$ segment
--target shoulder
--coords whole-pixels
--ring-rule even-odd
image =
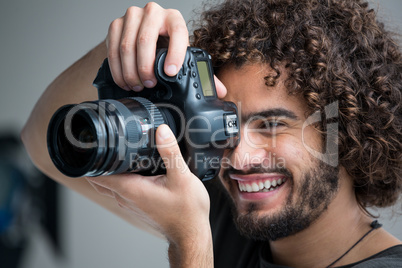
[[[388,248],[366,259],[354,264],[349,266],[345,266],[345,268],[348,267],[363,268],[371,268],[384,267],[395,268],[400,267],[402,268],[402,244]]]

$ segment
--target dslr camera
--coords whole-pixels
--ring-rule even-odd
[[[176,136],[182,154],[190,170],[199,178],[204,181],[215,177],[219,171],[224,150],[235,147],[239,140],[239,129],[237,109],[235,103],[222,101],[217,98],[210,55],[201,48],[188,47],[183,65],[177,75],[172,77],[165,74],[163,68],[167,49],[157,50],[154,69],[158,82],[155,88],[145,89],[138,93],[121,89],[114,82],[106,59],[100,68],[93,84],[98,90],[99,100],[66,105],[58,109],[50,120],[47,135],[48,151],[55,166],[64,174],[70,177],[95,176],[132,172],[144,175],[156,175],[165,173],[165,167],[155,145],[155,131],[160,124],[167,124]]]

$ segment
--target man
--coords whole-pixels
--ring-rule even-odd
[[[169,48],[164,68],[167,75],[175,75],[182,64],[188,40],[188,33],[183,19],[177,11],[163,9],[153,2],[142,9],[131,6],[124,16],[112,22],[106,42],[101,44],[67,70],[52,83],[38,102],[22,134],[24,142],[33,160],[45,173],[69,187],[80,192],[139,227],[162,234],[169,242],[169,259],[172,266],[195,267],[308,267],[342,266],[347,267],[400,267],[402,262],[402,246],[400,241],[389,234],[370,218],[366,206],[386,207],[395,203],[402,192],[401,159],[401,52],[389,33],[376,21],[375,14],[364,2],[357,0],[295,1],[229,0],[205,12],[203,20],[194,34],[193,44],[206,50],[212,55],[217,77],[216,81],[218,97],[237,103],[241,114],[241,142],[235,149],[226,151],[219,178],[205,186],[189,170],[182,158],[174,136],[166,125],[159,126],[156,133],[158,150],[167,167],[167,175],[151,177],[129,174],[72,180],[60,174],[52,164],[47,154],[45,133],[50,116],[62,105],[96,98],[90,88],[91,82],[104,57],[108,56],[114,81],[123,89],[137,91],[155,86],[156,82],[152,69],[158,40],[168,41]]]

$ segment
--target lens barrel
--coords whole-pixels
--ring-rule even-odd
[[[170,111],[165,108],[159,108],[147,99],[139,97],[133,97],[117,100],[109,99],[83,103],[76,105],[67,105],[60,108],[53,116],[50,122],[47,135],[48,149],[51,158],[56,167],[64,174],[70,177],[95,176],[106,175],[129,172],[152,174],[159,174],[163,172],[162,162],[156,148],[155,139],[155,132],[157,127],[162,124],[166,124],[176,133],[176,123]]]

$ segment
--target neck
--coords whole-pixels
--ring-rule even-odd
[[[361,237],[371,229],[370,224],[372,220],[361,210],[354,195],[353,188],[347,182],[351,180],[344,180],[340,182],[340,188],[338,193],[325,212],[310,226],[306,229],[294,235],[276,241],[270,242],[270,246],[273,259],[275,263],[295,267],[325,267],[337,259],[359,240]],[[352,263],[362,259],[367,256],[362,255],[362,250],[352,250],[335,264],[338,265]],[[362,246],[367,238],[366,238],[355,247],[357,248]]]

